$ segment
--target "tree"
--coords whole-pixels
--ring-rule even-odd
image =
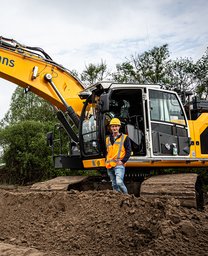
[[[163,84],[165,79],[166,69],[165,70],[166,65],[169,61],[169,56],[168,45],[166,44],[160,47],[154,47],[151,51],[147,51],[140,55],[131,56],[130,60],[127,61],[123,63],[116,66],[117,70],[117,72],[113,74],[114,79],[118,81],[129,82],[137,82],[143,84]]]
[[[3,159],[6,164],[5,170],[10,182],[22,184],[43,179],[52,175],[55,173],[54,169],[52,165],[50,148],[46,144],[46,134],[49,130],[52,130],[54,125],[57,121],[53,107],[47,102],[33,93],[29,92],[26,95],[21,87],[17,87],[14,93],[13,93],[9,110],[1,122],[0,137],[0,144],[3,149]]]
[[[116,67],[117,70],[116,73],[113,73],[113,79],[118,82],[121,83],[127,83],[136,82],[140,82],[140,78],[138,77],[136,77],[136,72],[133,65],[128,61],[124,62],[120,64],[117,64]]]
[[[46,133],[51,130],[53,125],[48,122],[40,122],[34,121],[22,121],[12,125],[10,125],[5,128],[0,130],[0,143],[4,150],[3,160],[6,164],[5,170],[6,170],[8,179],[11,183],[22,184],[26,184],[35,181],[37,181],[51,177],[53,172],[53,167],[52,165],[50,148],[46,144]]]
[[[179,58],[181,59],[172,60],[167,64],[166,69],[165,83],[167,88],[176,91],[181,95],[183,102],[185,102],[185,95],[187,91],[191,91],[194,92],[196,85],[194,72],[195,68],[195,64],[193,63],[192,59],[184,58]]]
[[[199,95],[199,97],[202,97],[207,99],[208,95],[208,48],[207,48],[204,55],[203,55],[201,59],[199,59],[196,63],[195,70],[194,72],[197,85],[197,92]]]
[[[12,96],[11,101],[10,108],[1,122],[1,125],[4,126],[7,124],[13,124],[18,122],[27,120],[46,121],[55,121],[56,117],[55,116],[55,112],[53,106],[51,105],[43,99],[31,92],[29,92],[25,94],[23,89],[21,87],[17,87]]]
[[[109,76],[109,72],[107,70],[107,66],[106,64],[102,59],[100,64],[92,64],[92,63],[85,67],[86,68],[81,74],[81,79],[87,86],[95,84],[97,82],[102,81],[108,77]]]
[[[145,52],[141,55],[137,57],[133,57],[133,62],[135,66],[137,73],[140,74],[141,80],[142,83],[153,84],[163,84],[166,72],[166,68],[165,70],[166,65],[169,61],[169,54],[168,45],[166,44],[160,47],[155,47],[151,50],[149,52]]]

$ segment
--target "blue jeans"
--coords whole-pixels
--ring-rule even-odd
[[[123,180],[124,180],[125,171],[125,167],[122,165],[118,165],[113,168],[109,169],[107,169],[108,176],[109,176],[112,183],[112,187],[114,191],[115,190],[121,192],[125,194],[128,194],[128,192]]]

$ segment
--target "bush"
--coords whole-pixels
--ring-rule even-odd
[[[53,129],[53,124],[47,122],[27,121],[23,121],[12,125],[0,130],[0,143],[4,149],[3,160],[6,164],[4,170],[7,174],[8,179],[9,183],[22,184],[22,185],[42,180],[49,178],[56,173],[52,165],[51,155],[51,151],[46,142],[46,133]]]

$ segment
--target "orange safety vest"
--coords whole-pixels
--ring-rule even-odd
[[[106,164],[106,168],[109,169],[116,166],[117,161],[123,159],[126,153],[124,146],[124,142],[127,136],[128,135],[123,134],[114,142],[113,146],[110,141],[110,137],[108,136],[106,139],[106,147],[107,151]]]

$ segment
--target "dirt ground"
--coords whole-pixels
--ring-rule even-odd
[[[131,256],[176,255],[185,256],[208,255],[208,206],[202,213],[193,208],[189,209],[181,206],[178,200],[174,199],[157,199],[137,198],[132,195],[123,195],[110,190],[100,191],[93,191],[79,192],[74,190],[61,192],[37,192],[24,188],[7,190],[0,188],[0,255],[3,256],[76,256],[81,255],[88,256]]]

